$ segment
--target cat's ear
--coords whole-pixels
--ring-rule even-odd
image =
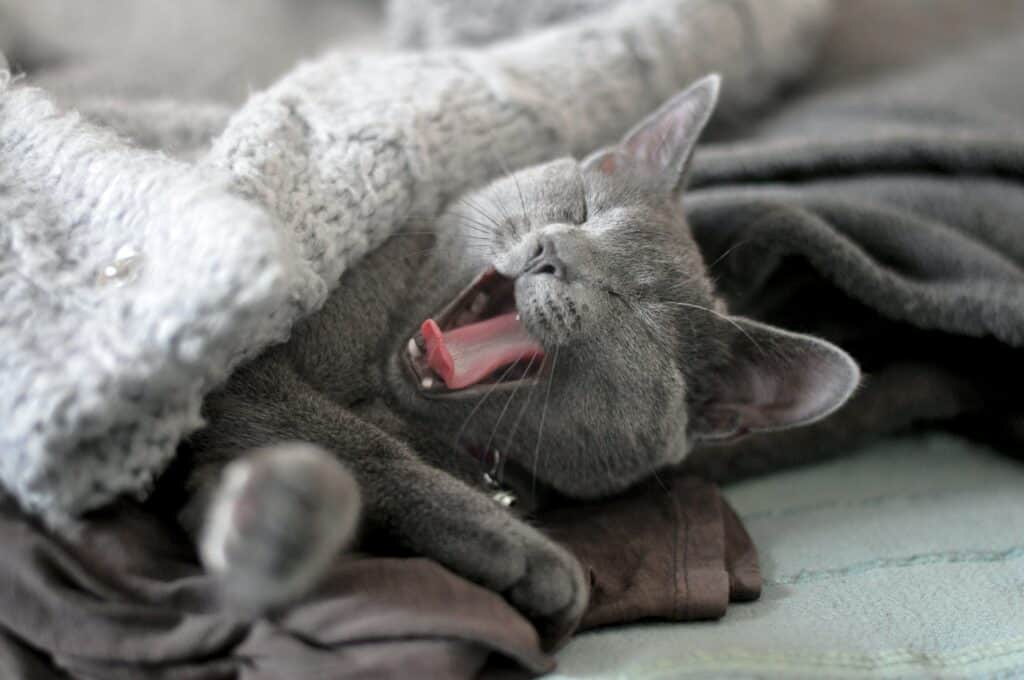
[[[778,430],[811,423],[830,414],[844,404],[860,382],[860,371],[856,362],[843,350],[821,339],[791,332],[739,317],[730,317],[727,331],[731,359],[726,367],[716,372],[701,385],[699,401],[690,405],[690,432],[696,440],[727,440],[749,433]]]
[[[712,114],[718,100],[721,78],[715,73],[703,78],[672,98],[628,133],[618,145],[597,152],[584,161],[584,167],[609,175],[620,173],[637,173],[655,183],[657,189],[675,194],[682,190],[696,143]]]

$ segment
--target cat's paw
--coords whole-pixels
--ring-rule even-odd
[[[526,523],[503,513],[496,517],[485,512],[473,515],[474,523],[458,523],[450,526],[450,533],[434,532],[429,554],[463,575],[501,594],[535,625],[545,645],[549,647],[565,638],[580,620],[589,598],[589,583],[578,560],[566,550]]]
[[[338,461],[323,450],[305,444],[285,444],[255,452],[230,464],[225,470],[208,512],[199,544],[201,558],[208,569],[220,577],[226,594],[231,603],[246,613],[256,614],[299,597],[315,584],[332,561],[354,534],[359,515],[360,501],[357,483]]]
[[[433,470],[428,470],[408,490],[408,496],[400,507],[392,511],[393,525],[399,539],[415,552],[434,559],[464,577],[500,594],[535,624],[546,646],[559,642],[575,627],[586,607],[589,597],[589,583],[579,562],[570,552],[475,489],[470,489]],[[410,512],[406,506],[416,507],[418,511]]]
[[[539,535],[518,537],[523,558],[523,570],[521,576],[502,592],[507,599],[534,622],[543,641],[548,647],[563,640],[577,625],[587,605],[589,597],[589,582],[578,560],[565,549],[546,538]]]

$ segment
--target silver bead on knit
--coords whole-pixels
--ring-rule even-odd
[[[122,286],[136,279],[141,268],[143,256],[133,245],[127,244],[117,250],[113,261],[102,269],[99,278],[101,283],[111,285]]]

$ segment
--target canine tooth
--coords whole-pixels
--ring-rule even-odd
[[[422,353],[414,337],[409,339],[407,351],[413,357],[419,357]]]
[[[498,504],[506,508],[514,505],[518,500],[515,494],[508,490],[501,490],[492,494],[492,499]]]
[[[516,322],[521,321],[521,315],[517,313],[515,317]]]
[[[421,382],[421,386],[425,389],[431,389],[434,384],[433,378],[429,377],[424,377]]]

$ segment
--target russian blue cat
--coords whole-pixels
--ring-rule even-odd
[[[283,603],[309,589],[331,559],[358,531],[388,538],[502,594],[546,631],[573,621],[586,604],[587,590],[581,568],[572,556],[518,516],[510,493],[495,493],[496,477],[524,480],[578,499],[612,494],[685,457],[695,443],[802,425],[820,419],[842,405],[859,382],[859,368],[847,354],[829,343],[730,315],[718,296],[686,224],[683,189],[695,145],[716,104],[720,79],[709,75],[674,97],[615,144],[579,161],[567,157],[515,172],[453,202],[428,230],[400,233],[346,274],[322,310],[296,326],[289,340],[239,369],[203,407],[207,425],[183,445],[177,469],[185,471],[183,521],[197,536],[204,561],[239,604],[260,610]]]

